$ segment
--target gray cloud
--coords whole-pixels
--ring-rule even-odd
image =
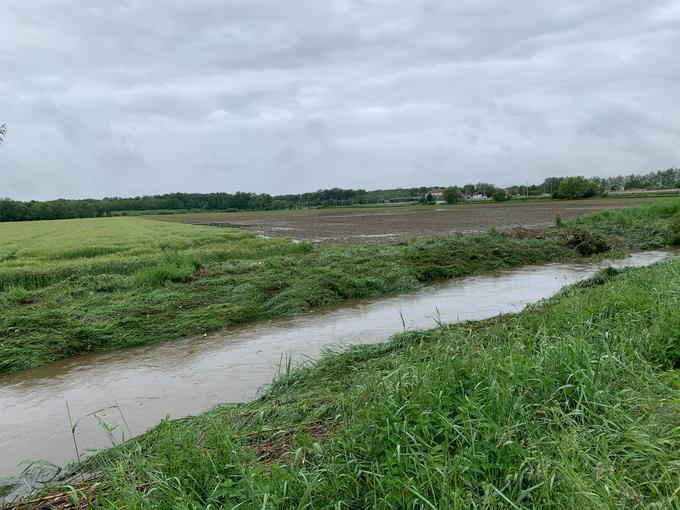
[[[486,180],[504,184],[541,180],[544,176],[575,174],[598,175],[656,169],[680,164],[680,104],[677,91],[680,78],[680,1],[526,2],[413,0],[264,1],[170,0],[164,2],[5,0],[0,25],[0,119],[11,129],[0,151],[0,195],[19,199],[124,195],[178,191],[257,191],[287,193],[334,186],[370,188]]]

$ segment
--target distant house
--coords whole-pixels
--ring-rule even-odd
[[[444,191],[440,188],[434,188],[427,193],[431,195],[438,200],[443,199],[444,193]]]

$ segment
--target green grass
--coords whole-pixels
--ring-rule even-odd
[[[614,235],[626,240],[629,245],[643,249],[655,248],[664,244],[677,242],[672,226],[669,231],[669,224],[673,216],[680,213],[680,200],[664,200],[655,202],[647,206],[624,209],[616,212],[607,211],[586,215],[576,221],[576,223],[585,225],[594,232],[610,235]]]
[[[303,245],[297,245],[285,240],[263,240],[243,231],[179,225],[169,223],[153,222],[140,218],[100,218],[12,223],[0,223],[0,291],[11,285],[19,285],[31,289],[44,287],[76,275],[131,274],[139,269],[165,262],[169,254],[177,254],[203,263],[230,260],[250,260],[272,255],[302,253],[310,247]]]
[[[293,370],[288,365],[258,400],[247,404],[219,406],[201,416],[163,422],[143,436],[97,456],[83,467],[98,474],[96,481],[85,484],[81,492],[98,508],[159,509],[236,508],[448,508],[541,509],[680,508],[680,305],[680,258],[642,269],[609,270],[519,314],[397,335],[385,344],[354,346]]]
[[[282,239],[260,239],[244,231],[150,221],[139,218],[110,218],[0,224],[0,307],[0,373],[26,369],[83,352],[128,347],[211,331],[253,320],[300,313],[351,298],[369,297],[412,289],[433,280],[463,276],[527,264],[534,264],[577,257],[584,250],[572,240],[597,239],[596,246],[659,247],[668,243],[668,213],[677,203],[628,213],[637,219],[626,222],[624,213],[585,218],[577,231],[571,224],[537,237],[521,238],[493,231],[484,234],[454,235],[431,241],[414,241],[393,245],[363,245],[319,246]],[[592,229],[599,237],[588,235]]]

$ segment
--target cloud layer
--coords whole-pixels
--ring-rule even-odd
[[[680,165],[680,2],[599,1],[595,2],[391,0],[281,1],[166,0],[162,1],[4,0],[0,20],[0,123],[7,122],[10,132],[0,150],[0,195],[20,199],[95,197],[186,191],[258,191],[276,194],[336,186],[369,188],[490,181],[504,185],[569,174],[603,175],[656,169]]]

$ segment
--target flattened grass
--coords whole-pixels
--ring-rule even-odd
[[[248,232],[199,226],[165,223],[136,218],[91,219],[0,224],[0,358],[0,373],[25,369],[84,352],[140,345],[218,329],[253,320],[298,313],[351,298],[360,298],[410,290],[433,280],[463,276],[500,269],[579,257],[579,248],[570,241],[571,224],[547,232],[531,231],[522,235],[491,231],[481,234],[452,235],[431,241],[413,241],[392,245],[331,245],[319,246],[282,239],[261,239]],[[668,223],[679,202],[584,218],[579,227],[582,233],[595,232],[609,246],[623,245],[638,249],[664,246],[671,239]]]
[[[20,370],[83,352],[132,346],[210,331],[258,319],[301,313],[348,299],[374,296],[413,289],[428,281],[574,256],[572,251],[558,239],[519,239],[497,234],[454,236],[434,241],[383,246],[367,245],[313,247],[280,240],[273,243],[282,247],[277,254],[271,254],[270,241],[257,239],[247,234],[236,242],[239,246],[223,253],[193,250],[163,252],[136,260],[116,272],[110,265],[106,273],[92,274],[90,265],[51,284],[38,288],[10,285],[0,295],[4,312],[0,318],[0,372]],[[231,259],[232,252],[249,243],[264,243],[261,249],[241,258]],[[94,260],[95,266],[107,263]],[[190,230],[196,227],[177,225]]]
[[[139,218],[99,218],[9,223],[0,223],[0,291],[12,285],[33,289],[44,287],[74,276],[110,274],[131,274],[140,269],[166,262],[169,255],[179,255],[202,262],[232,260],[257,259],[270,255],[304,252],[309,247],[295,244],[283,239],[265,240],[243,231],[155,222]]]

